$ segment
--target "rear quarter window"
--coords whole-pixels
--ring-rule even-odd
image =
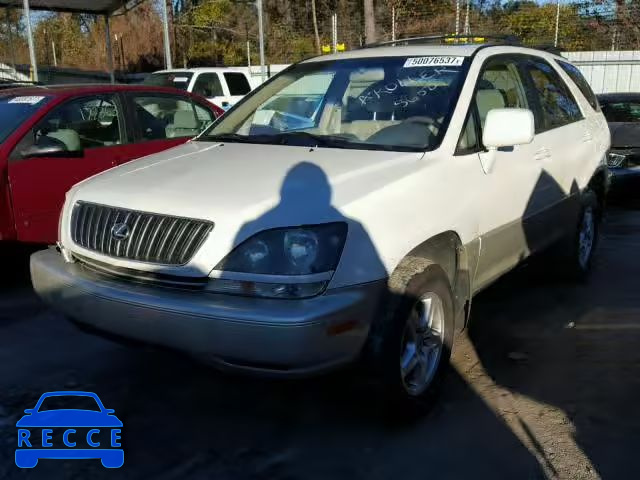
[[[576,85],[593,109],[599,112],[600,107],[596,96],[585,78],[577,67],[567,62],[560,61],[556,61],[557,63]]]
[[[250,92],[251,88],[249,83],[246,77],[243,73],[235,72],[225,72],[224,77],[227,83],[231,96],[238,96],[245,95]]]

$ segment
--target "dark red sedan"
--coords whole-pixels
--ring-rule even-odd
[[[170,88],[121,85],[73,85],[52,87],[31,87],[7,90],[0,93],[0,240],[40,243],[54,243],[57,239],[58,218],[67,190],[76,183],[98,173],[131,160],[161,151],[185,142],[199,133],[224,111],[203,98]]]

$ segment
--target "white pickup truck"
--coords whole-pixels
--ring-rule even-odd
[[[251,75],[247,68],[211,67],[203,67],[201,68],[175,69],[157,71],[147,77],[143,83],[148,85],[174,87],[194,93],[206,98],[217,106],[227,109],[260,84],[260,79]]]

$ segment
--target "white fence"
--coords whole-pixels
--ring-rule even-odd
[[[579,68],[590,84],[595,93],[622,92],[640,92],[640,51],[591,51],[587,52],[566,52],[562,54]]]

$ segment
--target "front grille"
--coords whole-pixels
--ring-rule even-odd
[[[213,227],[212,223],[207,221],[136,211],[84,202],[78,202],[73,211],[71,221],[71,232],[74,243],[86,249],[113,257],[167,265],[184,265],[190,260],[202,244]]]

